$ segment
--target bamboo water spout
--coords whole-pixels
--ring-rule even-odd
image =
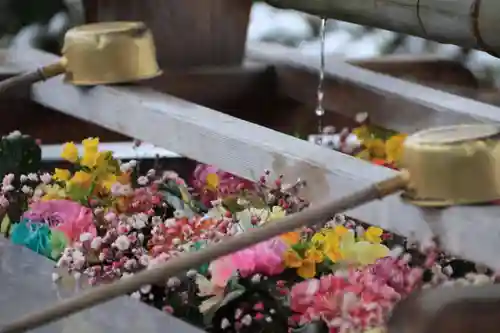
[[[458,45],[463,47],[480,49],[498,57],[500,56],[500,36],[498,30],[500,25],[497,20],[500,14],[500,1],[494,0],[348,0],[265,0],[270,4],[279,8],[293,9],[324,17],[385,29],[421,37],[439,42]]]

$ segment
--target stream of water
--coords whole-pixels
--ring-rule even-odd
[[[316,95],[317,97],[317,105],[315,111],[315,113],[318,119],[318,134],[321,134],[323,130],[323,118],[325,111],[323,104],[324,96],[324,80],[325,72],[324,74],[325,68],[325,45],[326,23],[327,19],[322,17],[320,28],[320,62],[318,83]]]

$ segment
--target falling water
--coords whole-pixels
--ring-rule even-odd
[[[319,77],[317,89],[317,105],[315,111],[315,113],[318,119],[318,133],[322,133],[323,128],[322,123],[323,117],[325,112],[323,104],[324,94],[324,90],[323,84],[324,86],[325,66],[325,45],[326,23],[327,19],[322,17],[320,28],[320,60]]]

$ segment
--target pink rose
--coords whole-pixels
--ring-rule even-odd
[[[80,235],[84,233],[90,233],[95,236],[97,234],[95,226],[93,222],[93,216],[92,211],[88,208],[83,206],[76,202],[68,200],[51,200],[47,201],[38,201],[32,204],[27,212],[24,213],[23,218],[33,221],[46,223],[50,226],[65,233],[70,241],[74,241],[79,240]]]

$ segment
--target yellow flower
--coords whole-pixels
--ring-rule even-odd
[[[58,181],[66,181],[70,179],[71,175],[70,171],[69,170],[56,168],[53,175],[53,179],[57,180]]]
[[[319,232],[313,235],[312,239],[311,239],[313,243],[324,244],[324,243],[333,242],[338,242],[340,236],[341,236],[349,231],[349,229],[341,225],[337,226],[333,227],[335,228],[325,228],[323,229]]]
[[[379,139],[373,139],[365,141],[363,143],[369,151],[372,158],[385,158],[386,148],[386,146],[383,140]]]
[[[83,149],[83,155],[80,164],[84,166],[89,168],[93,168],[96,164],[99,153],[98,151],[99,139],[100,138],[88,138],[82,141]]]
[[[83,187],[88,186],[91,184],[92,180],[92,175],[86,172],[81,171],[77,171],[70,180],[70,184],[76,184]]]
[[[87,138],[82,141],[82,144],[85,150],[93,150],[97,151],[98,149],[99,142],[99,138]]]
[[[383,230],[381,228],[370,226],[370,227],[366,229],[364,233],[362,238],[367,241],[371,243],[380,244],[382,241]]]
[[[311,248],[307,250],[306,249],[305,258],[301,258],[297,252],[291,249],[285,252],[284,261],[286,267],[295,268],[297,269],[297,274],[301,277],[305,279],[309,278],[313,278],[316,274],[316,264],[323,261],[323,257],[322,253],[318,250],[314,248]]]
[[[89,168],[93,168],[96,164],[97,158],[99,153],[97,151],[84,149],[83,155],[80,161],[80,163],[81,165]]]
[[[72,163],[76,163],[78,160],[79,155],[78,154],[78,150],[76,146],[73,142],[69,142],[64,144],[62,154],[61,152],[61,157],[66,160]]]
[[[357,128],[354,128],[352,131],[353,135],[354,133],[358,139],[358,140],[363,141],[370,139],[372,135],[370,130],[368,126],[361,126]]]
[[[100,184],[103,188],[105,190],[108,192],[111,191],[112,186],[119,181],[118,180],[116,176],[117,175],[109,174],[105,178],[101,180]]]
[[[306,258],[311,260],[316,263],[321,263],[324,259],[323,253],[319,250],[316,248],[312,247],[308,249],[307,249],[305,254]]]
[[[276,220],[283,218],[286,216],[286,211],[280,206],[274,206],[271,211],[267,219],[267,221]]]
[[[289,245],[294,245],[298,243],[299,243],[301,238],[300,233],[295,231],[296,232],[290,232],[280,235],[280,237],[283,241]]]
[[[404,145],[404,142],[407,136],[406,134],[399,134],[393,136],[389,139],[387,140],[385,145],[386,151],[386,157],[389,162],[396,162],[396,163],[400,161],[402,157]]]
[[[219,178],[217,174],[213,173],[209,173],[206,177],[205,181],[206,185],[207,188],[212,191],[216,191],[219,185]]]
[[[363,241],[356,242],[353,232],[349,232],[341,237],[340,248],[340,252],[341,260],[349,263],[350,264],[356,264],[364,266],[365,265],[372,264],[378,259],[385,257],[389,255],[389,248],[381,244],[374,244],[369,242]]]
[[[53,184],[55,185],[41,185],[39,188],[46,194],[40,198],[44,201],[52,200],[65,199],[67,195],[65,190],[61,187],[59,185]]]

